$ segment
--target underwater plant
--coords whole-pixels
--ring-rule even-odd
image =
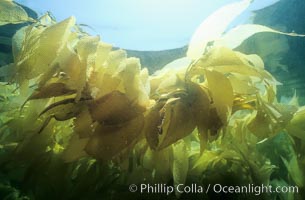
[[[296,96],[287,104],[279,102],[276,97],[276,86],[280,83],[265,69],[263,60],[256,54],[247,55],[235,50],[243,41],[255,34],[266,32],[291,36],[305,37],[294,33],[285,33],[260,25],[249,24],[240,26],[225,32],[228,26],[252,1],[244,0],[223,7],[215,12],[201,24],[190,42],[186,56],[170,63],[150,76],[146,68],[141,68],[140,59],[128,56],[124,50],[112,48],[110,44],[102,42],[98,36],[91,36],[81,30],[72,17],[57,23],[48,13],[37,20],[30,19],[13,1],[1,1],[0,6],[15,12],[1,13],[0,24],[29,21],[33,23],[17,31],[13,39],[17,45],[13,47],[14,63],[0,68],[1,72],[6,74],[7,81],[0,84],[1,95],[0,102],[0,198],[5,199],[104,199],[134,198],[139,199],[171,199],[192,197],[203,199],[224,198],[223,194],[216,194],[211,192],[196,194],[181,193],[177,190],[169,195],[165,194],[133,193],[128,190],[129,184],[163,184],[175,186],[197,184],[207,188],[209,184],[219,184],[236,186],[249,185],[298,186],[298,193],[264,193],[259,196],[264,199],[304,199],[304,181],[305,158],[304,151],[305,129],[304,125],[305,117],[304,107],[299,107]],[[236,194],[228,197],[234,199],[257,199],[256,194]],[[211,26],[211,23],[220,22],[219,26]]]

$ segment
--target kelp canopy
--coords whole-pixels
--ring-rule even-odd
[[[246,0],[223,7],[203,22],[193,37],[186,57],[174,61],[151,76],[146,68],[142,68],[139,59],[127,56],[125,50],[114,50],[111,45],[101,41],[99,37],[89,35],[82,31],[73,17],[57,23],[47,13],[37,21],[19,30],[13,39],[17,45],[13,46],[14,63],[1,68],[2,73],[6,73],[7,82],[1,82],[0,117],[0,171],[1,175],[0,192],[1,199],[96,199],[102,197],[106,199],[119,199],[123,197],[169,199],[192,196],[192,194],[148,194],[132,193],[128,191],[129,184],[139,184],[143,183],[175,185],[196,183],[205,187],[209,184],[237,185],[260,184],[279,186],[299,186],[299,193],[260,194],[262,199],[304,199],[304,180],[305,158],[304,151],[305,129],[305,116],[304,107],[299,107],[295,96],[288,104],[278,102],[276,96],[276,87],[279,83],[264,67],[264,63],[258,55],[248,55],[232,50],[252,35],[261,32],[271,32],[293,36],[301,35],[282,33],[266,27],[257,25],[242,25],[223,34],[228,24],[248,6],[250,2]],[[16,4],[10,1],[1,1],[0,6],[13,11],[14,15],[1,13],[0,24],[23,22],[29,20]],[[193,195],[201,199],[211,199],[220,195],[211,192]],[[228,16],[220,26],[206,28],[214,20],[224,16]],[[240,194],[232,198],[258,198],[253,194]]]

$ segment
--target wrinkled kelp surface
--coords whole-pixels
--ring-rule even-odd
[[[246,185],[299,186],[299,193],[284,193],[260,194],[259,199],[304,199],[304,181],[305,157],[304,153],[305,127],[305,107],[299,107],[296,96],[292,97],[290,102],[283,104],[276,99],[276,88],[279,83],[264,67],[264,61],[256,54],[247,55],[234,50],[246,39],[259,32],[269,32],[294,36],[301,35],[279,32],[264,26],[252,25],[242,25],[223,34],[228,24],[249,5],[250,1],[245,0],[224,7],[217,11],[201,25],[192,38],[186,57],[174,61],[153,75],[149,75],[148,70],[141,67],[140,60],[133,57],[127,57],[126,51],[113,49],[111,45],[101,41],[99,37],[88,35],[77,26],[73,17],[57,23],[47,14],[35,21],[27,16],[19,6],[10,1],[1,1],[0,6],[13,12],[1,13],[0,24],[29,21],[34,23],[19,30],[13,38],[13,49],[14,63],[1,68],[1,72],[6,74],[6,82],[0,83],[0,199],[120,199],[124,198],[151,199],[170,199],[194,197],[200,199],[229,198],[236,199],[258,199],[254,194],[239,194],[231,195],[216,194],[212,192],[196,194],[144,194],[128,192],[129,184],[154,183],[173,185],[195,183],[206,187],[210,184],[235,185]],[[228,16],[218,28],[208,27],[213,20],[219,19],[224,15]]]

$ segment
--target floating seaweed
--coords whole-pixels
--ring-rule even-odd
[[[154,74],[149,75],[147,68],[141,68],[140,60],[133,57],[128,58],[124,50],[116,50],[96,37],[88,35],[78,28],[73,17],[57,23],[47,14],[35,21],[29,18],[17,5],[10,1],[1,1],[0,6],[15,12],[15,16],[1,12],[0,24],[29,21],[33,23],[16,32],[22,40],[20,47],[14,50],[14,63],[0,69],[7,72],[9,83],[2,82],[0,86],[1,93],[0,100],[0,171],[1,175],[0,196],[5,199],[94,199],[102,196],[106,199],[114,199],[122,197],[143,198],[163,198],[172,199],[191,194],[182,194],[177,191],[168,196],[160,195],[148,197],[143,194],[129,193],[128,184],[157,183],[173,185],[197,183],[206,187],[209,183],[226,185],[270,184],[274,186],[294,185],[299,187],[299,193],[292,194],[260,194],[263,199],[301,199],[304,195],[304,128],[305,116],[304,107],[299,107],[295,99],[286,104],[278,102],[276,96],[276,86],[280,83],[264,67],[264,62],[257,54],[247,55],[235,50],[243,41],[255,34],[267,32],[300,37],[305,36],[292,33],[283,33],[261,25],[241,25],[223,34],[229,23],[249,6],[250,1],[245,0],[221,8],[204,21],[192,38],[186,57],[172,62]],[[218,195],[210,192],[194,196],[197,198],[210,199]],[[214,28],[209,25],[220,18],[223,24]],[[255,194],[243,194],[235,198],[256,198]]]

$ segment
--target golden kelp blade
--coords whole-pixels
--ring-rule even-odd
[[[262,69],[260,60],[256,57],[242,54],[225,47],[218,46],[213,48],[203,56],[199,59],[197,63],[193,65],[190,71],[195,70],[195,74],[198,73],[205,73],[199,69],[211,69],[223,73],[223,74],[234,73],[240,74],[248,76],[252,76],[256,77],[263,78],[261,73]]]
[[[7,24],[15,24],[22,23],[30,21],[34,21],[33,19],[29,17],[24,9],[16,4],[11,0],[1,0],[0,3],[0,26]]]
[[[83,36],[78,42],[75,47],[78,56],[80,61],[80,63],[79,70],[80,68],[78,79],[75,85],[77,85],[78,91],[76,99],[77,101],[81,98],[81,94],[86,84],[89,69],[94,66],[94,62],[96,50],[100,40],[99,36]]]
[[[160,70],[156,71],[153,75],[149,77],[150,81],[151,89],[151,94],[154,95],[158,96],[164,93],[167,93],[174,90],[175,84],[176,82],[179,83],[180,88],[184,87],[183,86],[179,80],[180,79],[185,76],[185,72],[186,72],[188,67],[191,63],[191,59],[187,57],[183,57],[175,60],[171,62],[166,65]]]
[[[179,184],[185,184],[186,181],[189,168],[189,150],[185,141],[183,140],[181,140],[172,145],[173,151],[173,160],[172,169],[174,184],[175,187],[178,187]],[[176,189],[175,193],[178,198],[181,194]]]
[[[304,106],[300,108],[299,109],[294,115],[292,119],[289,124],[288,123],[287,129],[289,133],[289,134],[301,139],[301,140],[305,141],[305,122],[304,124],[305,116],[305,108]]]
[[[187,57],[188,57],[194,60],[198,59],[204,52],[209,41],[213,41],[220,38],[221,34],[226,30],[229,24],[247,8],[250,4],[251,0],[242,0],[244,1],[235,2],[231,4],[224,6],[216,11],[201,23],[201,24],[194,33],[191,39],[187,53]]]
[[[214,71],[206,70],[206,75],[209,91],[211,92],[211,96],[214,106],[216,107],[217,113],[223,124],[226,124],[229,116],[231,113],[233,102],[234,97],[233,94],[233,89],[231,84],[228,78],[227,78],[222,74],[218,72]]]
[[[136,58],[130,57],[132,58],[127,58],[124,63],[121,63],[121,65],[118,69],[117,74],[114,75],[122,80],[121,84],[124,86],[124,91],[126,95],[133,103],[143,107],[144,108],[149,105],[149,94],[146,89],[145,90],[144,84],[150,84],[147,82],[148,83],[143,83],[141,79],[141,69],[140,60]]]
[[[25,38],[21,52],[16,56],[15,60],[17,75],[17,79],[21,84],[24,80],[28,80],[34,78],[39,75],[43,74],[51,73],[50,78],[53,74],[53,69],[56,65],[55,60],[59,55],[61,51],[67,43],[71,33],[71,28],[75,23],[75,17],[71,17],[59,23],[46,28],[37,30],[34,26],[29,26]]]

